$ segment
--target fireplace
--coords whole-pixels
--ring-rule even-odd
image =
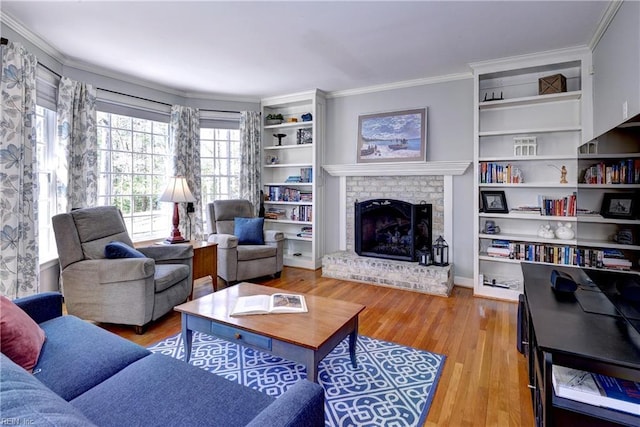
[[[400,200],[386,199],[375,199],[361,202],[355,201],[355,250],[358,255],[412,262],[417,261],[417,251],[424,249],[430,251],[432,240],[432,205],[424,203],[414,204]]]

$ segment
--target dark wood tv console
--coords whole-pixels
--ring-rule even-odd
[[[582,269],[538,264],[524,262],[522,266],[524,277],[524,293],[519,311],[520,345],[528,359],[530,385],[536,426],[586,425],[590,426],[611,425],[640,426],[640,416],[606,408],[595,406],[556,396],[552,386],[551,369],[554,364],[640,382],[640,334],[624,317],[595,313],[599,311],[605,312],[611,308],[606,305],[608,299],[602,303],[602,311],[598,307],[598,303],[588,306],[579,292],[595,292],[586,297],[606,297],[597,293],[599,288]],[[551,289],[550,279],[553,268],[568,273],[581,286],[575,294],[558,294]],[[623,273],[611,273],[614,278]],[[599,280],[604,281],[606,276],[600,276]],[[590,310],[585,311],[583,305]]]

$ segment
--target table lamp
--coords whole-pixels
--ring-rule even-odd
[[[173,219],[173,228],[170,236],[164,242],[171,244],[188,242],[189,241],[182,236],[179,230],[179,214],[178,203],[185,202],[194,202],[195,199],[189,188],[185,177],[177,176],[170,178],[167,187],[159,199],[162,202],[174,202]]]

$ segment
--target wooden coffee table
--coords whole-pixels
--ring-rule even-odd
[[[353,368],[357,367],[355,352],[358,330],[358,314],[365,309],[363,305],[304,294],[308,309],[308,313],[254,315],[235,317],[229,316],[239,296],[280,293],[288,291],[244,282],[174,307],[181,313],[182,323],[182,334],[185,351],[185,361],[189,362],[192,346],[192,332],[197,331],[211,335],[300,363],[306,366],[308,379],[317,382],[318,363],[345,338],[349,336],[349,351]]]

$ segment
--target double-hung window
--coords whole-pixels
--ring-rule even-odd
[[[201,172],[201,193],[203,213],[203,220],[206,221],[206,212],[207,204],[215,200],[239,198],[240,151],[240,134],[238,129],[224,128],[220,127],[212,128],[201,127],[200,132]]]
[[[38,218],[38,232],[39,258],[42,263],[57,257],[57,251],[51,223],[51,217],[60,212],[57,202],[56,193],[56,184],[57,180],[56,171],[56,112],[43,107],[37,104],[36,109],[36,147],[38,179],[38,206],[37,210]]]
[[[166,184],[170,163],[168,123],[98,111],[97,116],[98,146],[98,205],[115,205],[121,210],[131,238],[135,241],[166,237],[170,226],[171,205],[157,201]]]

